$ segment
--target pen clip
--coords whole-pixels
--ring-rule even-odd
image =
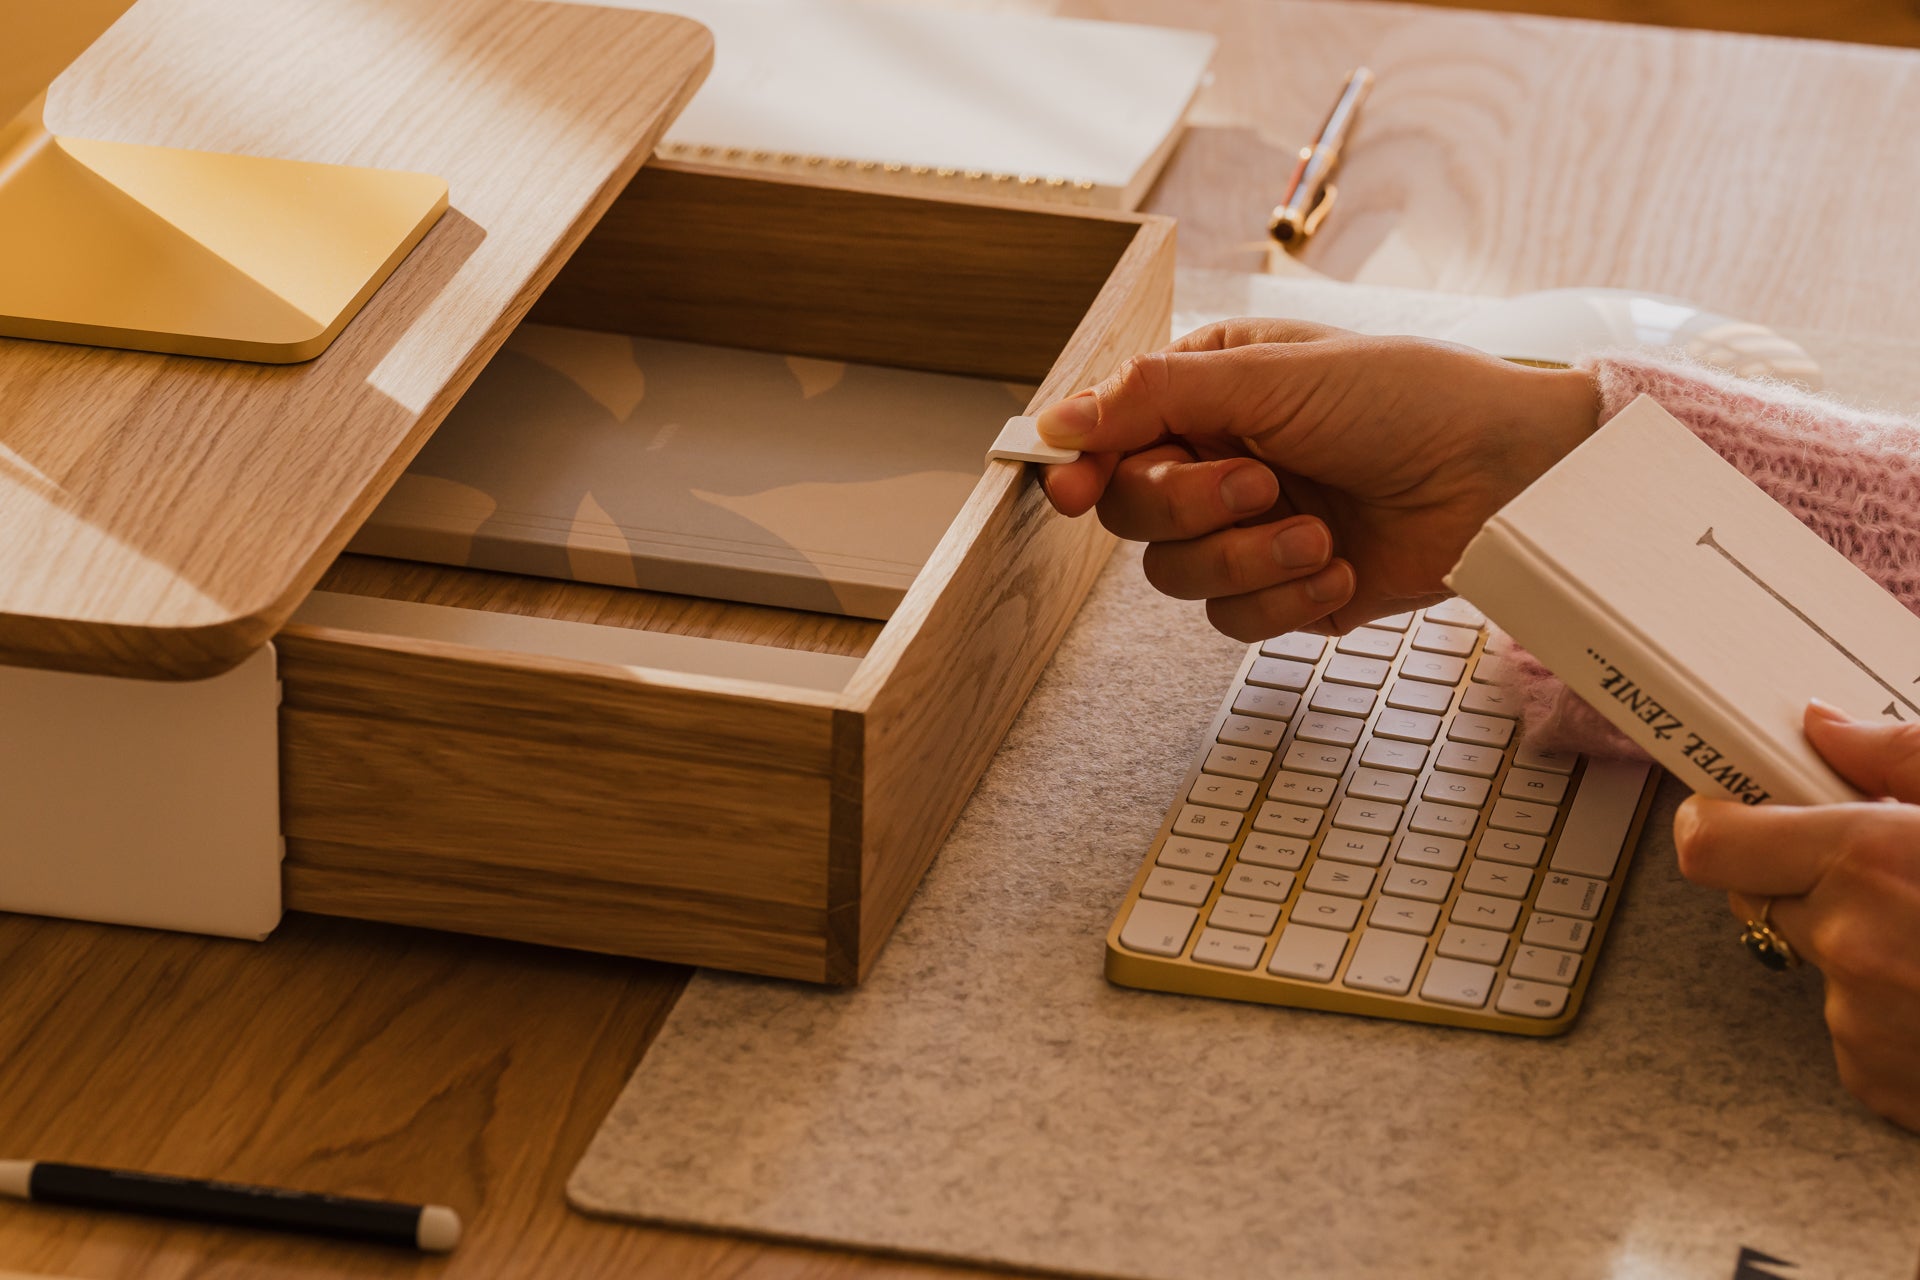
[[[1337,184],[1326,183],[1314,203],[1308,211],[1302,223],[1302,239],[1311,238],[1315,233],[1329,212],[1338,194]]]

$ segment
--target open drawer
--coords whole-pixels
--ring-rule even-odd
[[[341,557],[280,637],[287,907],[832,983],[864,976],[1113,545],[1094,521],[1057,518],[1022,464],[993,462],[887,623],[356,556]],[[1170,319],[1174,230],[1165,219],[902,197],[662,164],[643,169],[540,298],[530,318],[546,323],[1038,384],[1036,407],[1091,383],[1164,339]]]

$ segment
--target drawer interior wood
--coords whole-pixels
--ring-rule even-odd
[[[537,322],[1037,384],[1045,380],[1140,228],[1132,221],[1033,209],[915,199],[663,164],[643,170],[560,273],[529,316]],[[875,620],[347,554],[329,568],[317,589],[854,656],[869,652],[884,625]]]

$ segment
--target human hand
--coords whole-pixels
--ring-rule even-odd
[[[1768,923],[1797,953],[1822,971],[1826,981],[1825,1013],[1841,1081],[1865,1105],[1903,1127],[1920,1131],[1920,725],[1854,721],[1838,710],[1815,701],[1804,715],[1806,736],[1838,773],[1880,802],[1799,807],[1689,798],[1676,814],[1675,835],[1681,873],[1697,885],[1728,890],[1734,914],[1743,921],[1755,918],[1764,899],[1773,899]]]
[[[1120,537],[1147,542],[1145,570],[1154,587],[1177,598],[1204,599],[1214,627],[1248,642],[1301,628],[1342,631],[1372,618],[1435,602],[1446,594],[1441,579],[1488,517],[1594,430],[1598,398],[1584,372],[1528,368],[1454,346],[1406,338],[1377,338],[1294,321],[1247,319],[1209,326],[1130,364],[1098,387],[1042,410],[1038,425],[1043,438],[1089,455],[1046,471],[1047,495],[1063,514],[1078,515],[1097,505],[1101,521]]]

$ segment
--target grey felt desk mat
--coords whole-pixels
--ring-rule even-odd
[[[704,972],[697,974],[571,1180],[571,1199],[589,1212],[1067,1273],[1179,1280],[1298,1276],[1732,1277],[1743,1246],[1795,1263],[1783,1276],[1913,1279],[1920,1256],[1920,1141],[1866,1114],[1838,1086],[1824,1032],[1816,973],[1768,974],[1740,949],[1722,897],[1692,889],[1675,873],[1669,819],[1682,792],[1665,782],[1583,1015],[1566,1037],[1544,1041],[1130,991],[1102,980],[1103,934],[1238,658],[1239,646],[1209,631],[1198,609],[1151,593],[1131,548],[1116,556],[992,765],[867,984],[846,992]]]

